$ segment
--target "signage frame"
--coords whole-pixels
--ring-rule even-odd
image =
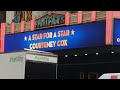
[[[65,23],[65,14],[53,13],[49,13],[51,14],[45,14],[44,16],[36,18],[35,21],[35,25],[34,23],[35,30],[43,29],[47,29],[48,28],[61,26],[66,26]],[[39,20],[47,16],[49,16],[49,18],[52,14],[53,16],[56,15],[61,15],[62,16],[63,14],[64,18],[64,23],[63,24],[59,24],[57,25],[58,24],[51,26],[53,25],[48,26],[44,26],[37,28],[36,29],[36,24],[37,20]]]
[[[77,24],[73,25],[63,26],[61,27],[67,27],[71,26],[80,25],[86,24],[86,23],[81,23],[83,24]],[[102,21],[98,21],[88,22],[87,24],[91,23],[100,22],[105,21],[106,23],[106,20],[100,20]],[[40,31],[45,31],[46,30],[46,31],[50,29],[54,29],[52,28],[47,28],[49,29],[43,29]],[[31,31],[27,31],[28,33],[31,32],[36,32],[41,30],[39,29],[40,30]],[[25,32],[21,32],[19,33],[14,33],[16,34],[27,33]],[[12,34],[6,34],[9,35],[14,35]],[[82,47],[85,48],[90,48],[88,47]],[[60,28],[58,27],[53,27],[56,28]],[[53,51],[58,51],[56,50],[52,50]],[[47,50],[47,51],[51,51],[51,50]],[[107,44],[103,45],[104,46]],[[71,49],[73,48],[68,48]],[[95,45],[94,47],[96,47]],[[106,28],[106,27],[105,26],[105,28]],[[105,31],[105,33],[106,33],[106,32]],[[105,41],[105,38],[104,39]],[[77,48],[76,47],[76,49],[77,49]],[[79,49],[80,49],[80,48],[79,47]],[[65,50],[65,49],[64,48],[64,50]],[[66,48],[66,50],[67,50],[67,49]]]

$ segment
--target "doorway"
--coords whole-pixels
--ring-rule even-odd
[[[36,62],[26,61],[25,74],[25,79],[56,79],[56,64],[50,63]]]

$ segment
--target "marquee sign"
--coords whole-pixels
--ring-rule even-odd
[[[91,47],[96,46],[100,46],[105,45],[105,29],[106,25],[105,21],[95,21],[97,22],[93,22],[84,24],[68,26],[63,27],[55,28],[44,30],[38,30],[33,32],[17,33],[19,34],[10,35],[6,35],[5,40],[5,52],[7,52],[17,50],[23,50],[25,48],[35,50],[47,51],[56,50],[68,49],[75,48]]]
[[[114,38],[113,39],[114,45],[120,45],[120,19],[115,19],[114,22]]]
[[[35,20],[35,27],[36,29],[46,27],[54,26],[58,25],[65,24],[65,15],[61,14],[57,14],[51,13],[53,14],[47,14],[43,16],[42,17]]]

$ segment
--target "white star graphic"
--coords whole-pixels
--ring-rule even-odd
[[[75,32],[72,28],[71,35],[74,35]]]
[[[27,41],[27,37],[25,35],[24,40],[25,41]]]

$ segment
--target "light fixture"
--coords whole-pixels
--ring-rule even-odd
[[[110,52],[113,54],[115,52]]]
[[[77,56],[77,54],[74,55]]]
[[[65,57],[68,57],[68,55],[65,55]]]
[[[96,53],[97,56],[99,53]]]
[[[87,55],[89,54],[84,54]]]

